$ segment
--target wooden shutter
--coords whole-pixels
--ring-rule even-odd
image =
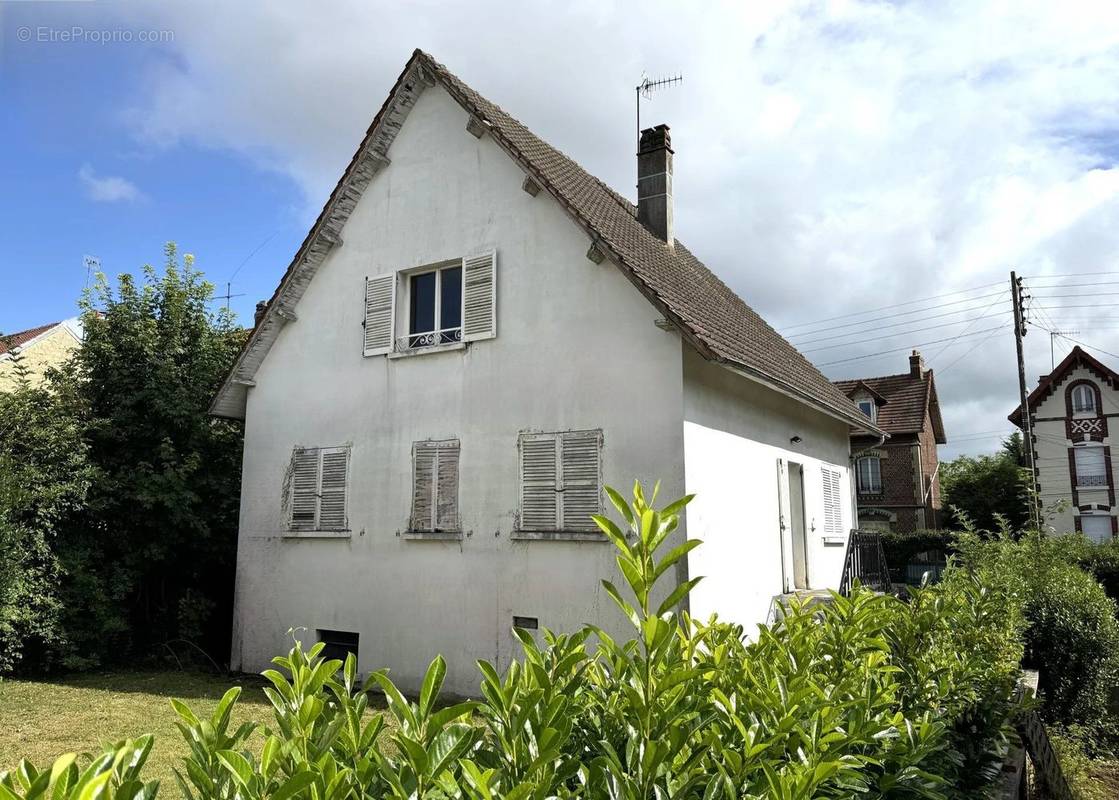
[[[437,450],[436,481],[435,531],[459,531],[461,527],[458,511],[459,445],[457,439],[440,443]]]
[[[825,467],[821,469],[822,477],[824,508],[824,534],[830,536],[843,536],[842,510],[842,498],[840,488],[840,472]]]
[[[560,482],[561,506],[560,527],[565,530],[577,530],[596,531],[597,526],[590,516],[601,513],[600,491],[601,435],[599,431],[564,432],[560,438],[561,465],[562,471]]]
[[[436,484],[435,475],[438,449],[435,442],[416,442],[413,447],[413,496],[410,529],[416,531],[434,531],[434,517]]]
[[[520,528],[527,531],[542,531],[557,530],[559,521],[559,509],[557,441],[557,434],[522,434],[520,441],[521,481],[521,505]]]
[[[396,274],[393,273],[372,278],[366,278],[365,289],[364,340],[364,355],[367,356],[391,353],[393,349],[396,284]]]
[[[290,526],[292,530],[311,530],[315,529],[318,507],[319,449],[297,449],[293,452],[291,482],[290,513]]]
[[[466,257],[463,261],[463,278],[464,282],[462,319],[463,323],[463,341],[470,341],[494,337],[496,333],[496,251]]]
[[[334,448],[322,451],[321,468],[320,503],[318,530],[343,530],[347,529],[346,514],[346,495],[349,452],[347,448]]]

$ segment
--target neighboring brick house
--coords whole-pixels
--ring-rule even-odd
[[[12,357],[13,351],[21,355],[23,364],[33,385],[41,383],[48,368],[59,367],[66,362],[81,343],[82,332],[81,323],[77,317],[59,322],[51,323],[11,334],[0,336],[0,391],[9,391],[17,387],[17,376]]]
[[[1028,399],[1036,464],[1037,487],[1049,528],[1058,533],[1077,531],[1098,542],[1110,541],[1118,532],[1115,481],[1116,458],[1112,452],[1115,438],[1110,435],[1112,420],[1119,415],[1119,374],[1077,346],[1050,374],[1042,376]],[[1022,428],[1021,408],[1017,408],[1008,419]]]
[[[880,445],[875,437],[852,435],[851,450],[856,463],[858,527],[862,529],[904,531],[939,528],[941,504],[937,445],[946,441],[932,370],[925,369],[920,353],[912,351],[909,373],[835,382],[837,387],[851,398],[872,421],[889,434],[889,439]]]

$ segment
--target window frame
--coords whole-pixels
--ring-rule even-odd
[[[1089,417],[1098,415],[1100,410],[1097,406],[1096,390],[1094,384],[1087,382],[1081,382],[1072,387],[1070,393],[1070,405],[1073,416],[1080,417]],[[1082,397],[1086,396],[1090,402],[1089,408],[1077,408],[1077,401],[1078,395]]]
[[[877,405],[872,398],[860,398],[855,401],[859,408],[872,422],[876,422],[877,412]],[[864,404],[869,405],[869,411],[863,408]]]
[[[1084,524],[1086,519],[1099,520],[1107,520],[1107,537],[1102,541],[1096,542],[1101,544],[1116,538],[1115,535],[1113,517],[1109,512],[1083,512],[1079,515],[1080,527],[1080,533],[1089,537],[1092,541],[1096,541],[1089,534],[1085,529]]]
[[[1073,446],[1073,485],[1078,489],[1092,490],[1097,489],[1105,489],[1109,486],[1107,456],[1106,449],[1103,445],[1089,444]],[[1082,475],[1079,453],[1089,453],[1098,454],[1099,474]],[[1089,478],[1090,482],[1082,482],[1082,477]]]
[[[401,270],[399,274],[402,278],[403,300],[402,330],[396,338],[395,352],[411,352],[446,346],[460,345],[463,341],[465,306],[465,270],[462,257],[420,266],[409,270]],[[433,329],[426,331],[412,331],[413,309],[413,280],[426,274],[435,274],[433,321]],[[443,281],[445,271],[459,269],[459,326],[452,328],[443,328]]]
[[[883,493],[883,483],[881,473],[881,456],[872,454],[859,457],[856,461],[856,482],[858,493],[862,495],[877,495]],[[864,484],[862,462],[875,465],[873,469],[868,469],[868,477],[873,480],[870,485]],[[876,478],[876,485],[872,482]]]

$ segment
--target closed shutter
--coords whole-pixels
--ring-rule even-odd
[[[365,289],[364,340],[364,355],[367,356],[391,353],[393,348],[395,301],[395,273],[372,278],[366,278]]]
[[[291,472],[290,507],[290,528],[294,531],[332,530],[337,531],[347,530],[346,506],[349,448],[344,447],[330,448],[298,448],[293,452]]]
[[[464,258],[463,278],[464,282],[463,301],[463,341],[470,341],[494,337],[496,333],[496,251],[489,252]]]
[[[414,531],[457,531],[461,529],[458,510],[459,444],[457,440],[416,442],[413,448],[413,496],[410,529]]]
[[[560,527],[565,530],[597,530],[597,526],[590,516],[601,513],[600,471],[601,435],[599,431],[565,432],[561,437],[561,464],[562,470],[560,487],[561,501],[561,518]]]
[[[297,449],[293,454],[291,479],[290,526],[292,530],[314,530],[317,516],[319,457],[319,449],[311,449]]]
[[[455,441],[442,442],[437,450],[436,486],[435,531],[459,531],[461,527],[458,510],[459,452],[459,443]]]
[[[840,488],[840,472],[824,467],[822,471],[822,479],[824,506],[824,534],[830,536],[843,536],[842,510],[842,498]]]
[[[520,440],[521,478],[521,506],[520,529],[530,531],[543,531],[556,530],[560,519],[559,512],[557,441],[555,434],[525,434]]]
[[[317,526],[321,530],[343,530],[347,529],[346,514],[346,497],[349,450],[341,447],[322,451],[322,456],[319,521]]]
[[[435,504],[435,469],[437,448],[433,442],[416,442],[413,448],[413,496],[410,529],[417,531],[429,531],[433,529],[433,516]]]

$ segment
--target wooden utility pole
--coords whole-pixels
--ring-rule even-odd
[[[1035,529],[1040,530],[1041,524],[1037,493],[1037,484],[1032,426],[1029,408],[1023,350],[1023,337],[1027,334],[1023,302],[1022,282],[1014,270],[1010,272],[1010,288],[1012,299],[1019,385],[1024,450],[1030,477],[1028,499],[1030,520]]]

